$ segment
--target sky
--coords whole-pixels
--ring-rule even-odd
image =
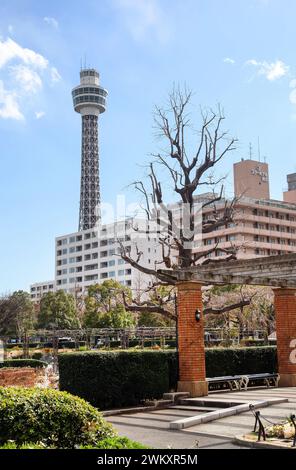
[[[0,0],[0,292],[5,293],[18,289],[28,289],[30,283],[54,279],[54,237],[77,231],[80,181],[80,116],[73,111],[71,89],[78,84],[81,64],[97,68],[101,76],[101,83],[109,92],[107,112],[100,117],[100,160],[102,201],[114,203],[117,195],[125,195],[128,202],[136,202],[137,196],[128,186],[133,181],[144,177],[149,154],[160,148],[153,127],[153,112],[155,105],[165,105],[168,94],[176,83],[194,90],[191,112],[193,123],[198,128],[200,108],[214,107],[220,102],[226,115],[225,128],[238,139],[237,150],[225,160],[217,171],[228,175],[227,184],[231,191],[233,162],[249,157],[249,142],[253,147],[253,159],[258,157],[257,144],[259,136],[261,155],[269,163],[271,192],[273,198],[280,199],[286,186],[286,174],[296,171],[296,31],[295,27],[296,5],[295,0],[83,0],[43,0]]]

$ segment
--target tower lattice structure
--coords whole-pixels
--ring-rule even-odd
[[[76,87],[72,90],[73,103],[75,111],[81,114],[82,120],[81,168],[80,202],[79,217],[79,231],[93,228],[97,223],[100,217],[100,186],[99,163],[98,121],[99,115],[106,111],[106,98],[108,94],[107,90],[99,85],[99,73],[94,69],[83,69],[80,73],[80,85]]]

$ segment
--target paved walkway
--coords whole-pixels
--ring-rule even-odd
[[[193,448],[239,448],[231,442],[234,437],[251,431],[254,424],[254,417],[250,412],[219,419],[215,421],[194,426],[184,430],[169,430],[168,426],[170,422],[185,417],[195,416],[203,413],[182,407],[182,409],[169,408],[150,412],[141,412],[133,414],[124,414],[107,417],[108,421],[112,423],[120,434],[147,445],[156,448],[188,449]],[[208,397],[232,401],[236,400],[247,402],[251,400],[261,400],[273,398],[288,398],[289,402],[275,405],[262,409],[262,415],[272,422],[278,422],[296,411],[296,388],[276,388],[274,389],[256,389],[240,392],[223,392],[211,393]]]
[[[289,402],[270,406],[261,410],[262,415],[272,422],[278,422],[286,418],[292,413],[296,413],[296,388],[274,388],[272,389],[259,389],[240,392],[224,393],[214,393],[209,396],[213,398],[233,399],[247,402],[249,400],[261,400],[273,398],[288,398]],[[215,421],[190,427],[187,431],[186,428],[183,432],[188,432],[205,433],[211,435],[216,435],[231,438],[251,431],[254,425],[254,418],[251,412],[241,414],[219,419]],[[264,424],[269,425],[266,421]]]

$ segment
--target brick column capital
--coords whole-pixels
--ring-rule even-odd
[[[296,296],[296,289],[294,288],[274,288],[273,290],[274,294],[276,297],[285,296]]]
[[[190,281],[181,281],[176,284],[179,292],[181,291],[185,291],[192,290],[201,289],[202,286],[203,285],[198,282]]]

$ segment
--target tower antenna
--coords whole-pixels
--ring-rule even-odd
[[[260,143],[260,139],[258,135],[258,158],[260,163],[261,161],[261,152]]]
[[[249,146],[249,154],[250,160],[252,160],[253,154],[252,144],[250,141]]]

